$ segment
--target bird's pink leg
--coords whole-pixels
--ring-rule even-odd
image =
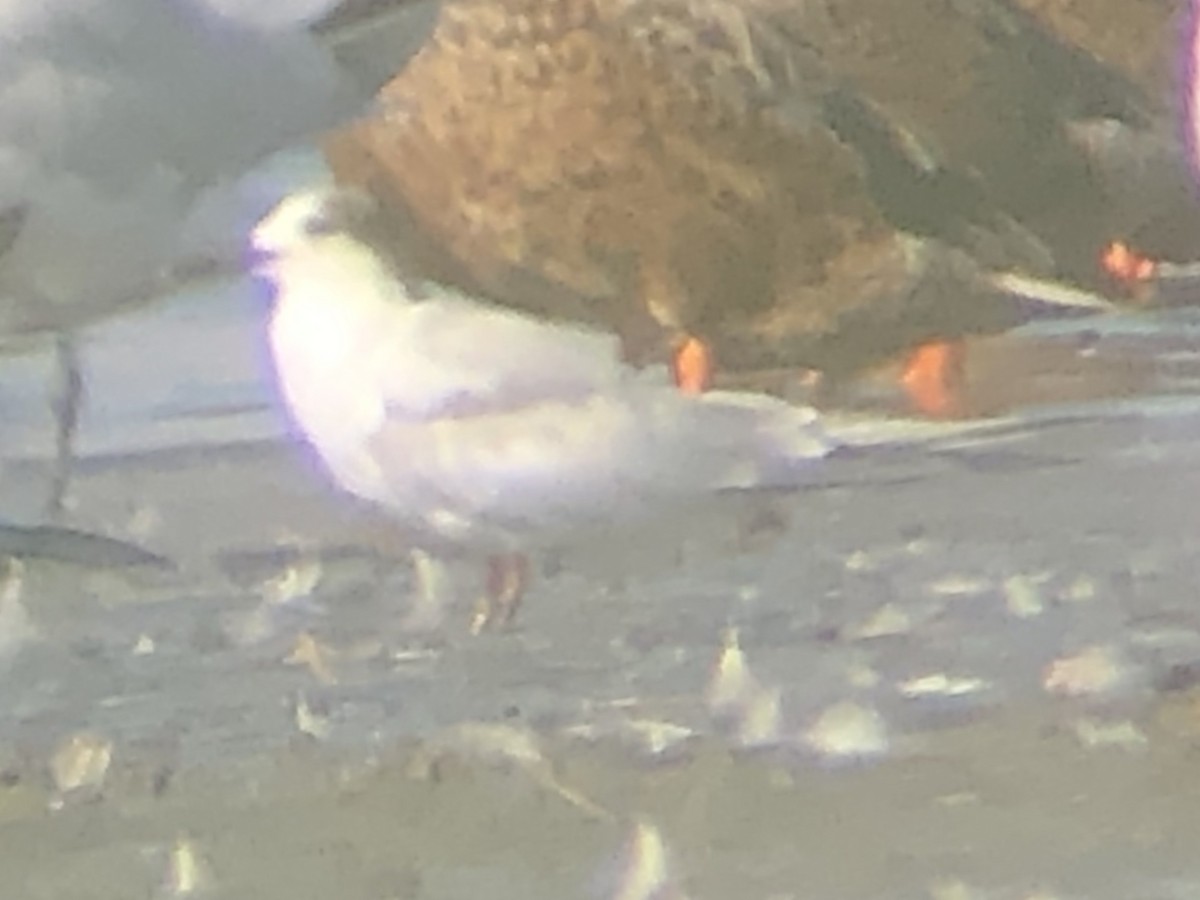
[[[477,635],[487,628],[503,628],[513,621],[530,580],[530,566],[528,557],[521,553],[496,554],[488,559],[488,568],[484,594],[477,604],[471,625],[471,633]]]

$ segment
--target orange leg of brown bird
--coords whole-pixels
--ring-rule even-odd
[[[530,566],[528,557],[520,553],[492,555],[488,560],[485,592],[477,604],[470,628],[472,635],[478,635],[486,628],[503,628],[513,621],[530,580]]]
[[[696,394],[706,392],[712,385],[714,366],[711,349],[700,339],[688,336],[676,350],[673,362],[673,373],[676,384],[683,392]]]
[[[913,406],[922,414],[935,418],[953,417],[962,414],[964,402],[963,392],[965,385],[965,344],[961,341],[934,341],[919,346],[908,356],[901,378],[901,382]]]
[[[1103,271],[1119,283],[1128,287],[1134,287],[1154,278],[1157,271],[1156,260],[1139,253],[1126,243],[1114,240],[1104,248],[1100,256],[1100,265]]]
[[[1114,240],[1102,251],[1099,260],[1100,268],[1124,294],[1136,301],[1145,301],[1149,299],[1153,291],[1154,284],[1160,273],[1160,267],[1156,260],[1140,253],[1122,241]]]

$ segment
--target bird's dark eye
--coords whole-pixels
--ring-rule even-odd
[[[327,210],[322,210],[309,215],[304,222],[304,232],[310,236],[321,236],[333,233],[336,229],[334,218]]]

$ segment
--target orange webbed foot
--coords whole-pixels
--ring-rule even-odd
[[[965,381],[965,346],[962,341],[934,341],[922,345],[913,350],[904,366],[901,382],[912,405],[921,413],[932,418],[952,418],[963,414]]]
[[[697,338],[688,336],[677,349],[673,361],[673,373],[676,384],[682,392],[697,394],[710,390],[712,384],[714,368],[712,353],[707,344]]]
[[[1155,260],[1138,252],[1122,241],[1114,240],[1106,246],[1100,255],[1099,262],[1101,269],[1127,292],[1136,293],[1148,282],[1154,279],[1158,271],[1158,265]]]

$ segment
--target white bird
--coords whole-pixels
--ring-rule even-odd
[[[330,125],[358,108],[330,54],[307,31],[308,22],[332,5],[332,0],[292,0],[268,4],[245,0],[0,0],[0,346],[28,334],[63,334],[131,302],[148,300],[185,269],[190,214],[204,193],[231,181],[263,156]],[[59,358],[68,376],[66,401],[59,413],[59,455],[52,511],[61,503],[80,386],[69,344],[63,343]]]
[[[365,219],[372,203],[364,194],[328,189],[298,194],[284,201],[251,234],[259,273],[271,282],[276,299],[268,333],[282,395],[296,423],[341,488],[382,508],[420,549],[435,555],[464,554],[489,559],[489,583],[471,630],[510,621],[527,583],[526,551],[567,548],[616,532],[685,526],[696,511],[749,489],[792,485],[832,448],[810,411],[760,394],[723,392],[687,396],[673,387],[666,369],[639,371],[623,363],[616,337],[486,304],[431,283],[410,283],[353,231]]]

